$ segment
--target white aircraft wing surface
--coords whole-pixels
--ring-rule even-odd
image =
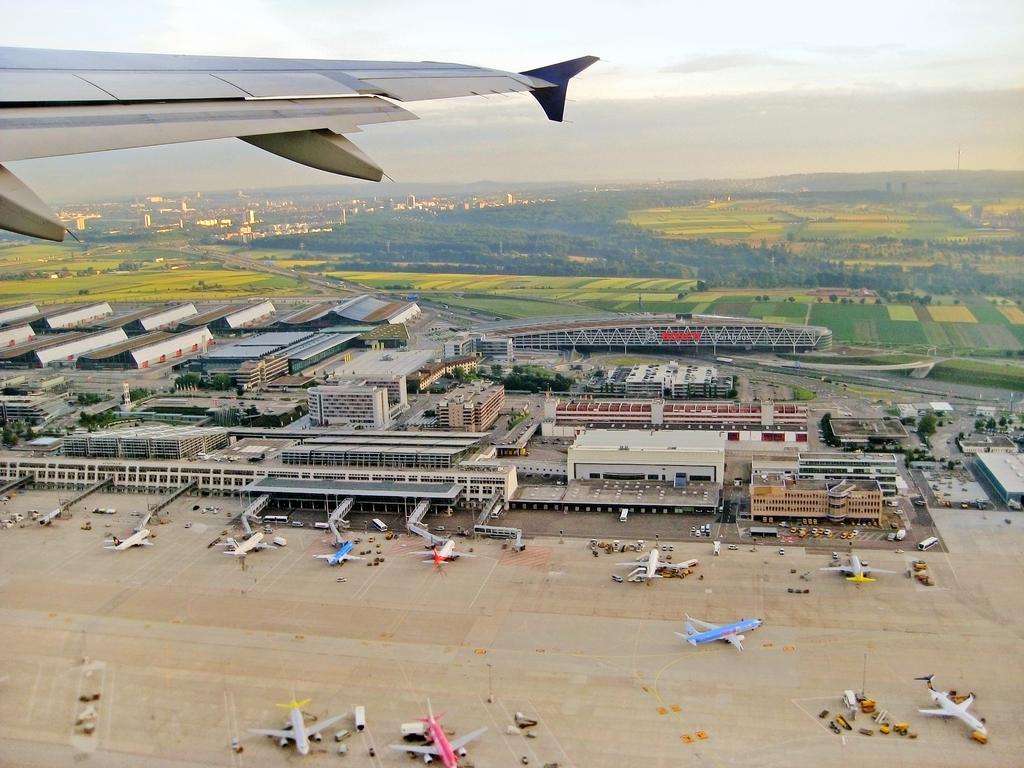
[[[937,716],[950,717],[954,716],[954,713],[943,709],[920,709],[919,713],[932,716]]]
[[[454,751],[460,749],[487,731],[487,727],[485,726],[450,741],[450,745]]]
[[[422,755],[439,756],[439,753],[436,747],[432,746],[402,745],[390,745],[391,748],[398,751],[410,752]]]
[[[273,154],[328,172],[379,182],[384,171],[342,134],[357,132],[365,125],[415,119],[413,114],[392,102],[523,92],[532,93],[550,120],[562,122],[569,79],[597,61],[593,55],[519,73],[451,63],[253,58],[93,52],[0,47],[0,162],[236,136]],[[64,238],[65,227],[22,182],[0,164],[0,229],[58,241]]]
[[[742,640],[744,636],[729,635],[723,638],[725,640],[736,647],[739,651],[743,651]]]
[[[343,713],[317,722],[305,728],[307,737],[313,736],[325,729],[344,719],[347,715],[347,713]]]
[[[294,739],[295,735],[292,730],[262,729],[249,729],[249,732],[253,734],[268,736],[280,739]]]
[[[704,628],[706,630],[710,630],[719,629],[721,625],[717,625],[713,624],[697,619],[687,616],[687,621],[689,621]]]

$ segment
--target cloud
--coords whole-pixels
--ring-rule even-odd
[[[659,71],[663,73],[678,74],[691,74],[720,71],[729,69],[791,66],[795,64],[793,61],[763,53],[736,53],[694,57],[664,67]]]

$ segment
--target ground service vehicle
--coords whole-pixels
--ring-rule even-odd
[[[384,522],[377,518],[371,520],[372,526],[377,530],[382,533],[387,531],[388,529],[387,525]]]
[[[917,546],[918,549],[923,551],[929,549],[937,544],[938,544],[939,540],[935,537],[930,537],[920,542]]]

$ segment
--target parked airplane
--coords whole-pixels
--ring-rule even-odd
[[[454,540],[448,539],[439,550],[436,546],[431,548],[431,554],[423,558],[424,563],[432,561],[439,567],[444,563],[453,561],[463,557],[475,557],[475,555],[456,551]]]
[[[675,634],[694,646],[718,640],[729,642],[740,651],[744,650],[741,642],[746,638],[742,633],[759,628],[763,624],[763,619],[743,619],[732,624],[721,626],[695,619],[686,615],[685,634],[677,632]],[[692,624],[700,625],[704,631],[698,632]]]
[[[324,554],[314,555],[313,558],[325,560],[329,566],[342,564],[349,560],[362,560],[363,558],[357,556],[353,556],[348,554],[354,546],[354,542],[350,540],[343,543],[339,549],[334,554]]]
[[[125,539],[120,539],[116,536],[112,536],[112,538],[105,548],[120,551],[126,550],[136,546],[153,546],[152,542],[146,540],[150,535],[150,531],[144,528],[133,533]]]
[[[459,758],[465,757],[467,753],[465,746],[480,736],[487,730],[486,726],[456,739],[450,742],[440,722],[445,713],[435,716],[428,699],[428,717],[420,719],[427,725],[427,735],[429,743],[425,746],[407,745],[391,745],[392,749],[422,756],[424,763],[431,764],[435,758],[440,760],[444,768],[458,768]]]
[[[631,581],[645,581],[656,578],[661,578],[662,571],[671,571],[678,572],[696,566],[699,562],[694,559],[674,564],[660,561],[658,548],[653,548],[647,555],[639,558],[632,562],[618,563],[618,565],[633,567],[634,569],[626,578]]]
[[[841,572],[848,575],[847,580],[859,583],[875,581],[867,574],[878,573],[892,574],[896,572],[869,567],[862,563],[858,556],[851,551],[848,564],[834,567],[829,567],[821,568],[822,571],[835,572]]]
[[[256,532],[240,543],[233,538],[229,538],[223,546],[230,547],[230,549],[225,550],[224,554],[234,556],[243,556],[253,551],[272,548],[271,545],[263,542],[264,534],[261,532]]]
[[[307,755],[310,750],[310,740],[319,742],[322,738],[321,732],[346,717],[347,713],[319,720],[314,724],[309,726],[305,725],[302,707],[309,703],[312,699],[307,699],[300,701],[294,701],[276,706],[289,709],[289,719],[283,729],[250,729],[251,733],[276,738],[281,747],[286,747],[290,741],[294,742],[297,752],[302,755]]]
[[[550,120],[562,122],[569,80],[599,59],[588,56],[518,73],[450,63],[256,58],[92,52],[0,47],[0,163],[125,148],[234,137],[271,153],[320,170],[379,182],[385,171],[345,136],[369,125],[417,118],[396,102],[516,92],[532,93]],[[0,164],[0,229],[58,241],[66,236],[65,226],[26,185]]]
[[[961,703],[956,703],[953,699],[953,693],[933,690],[932,682],[934,675],[930,674],[926,676],[915,678],[916,680],[925,681],[929,690],[929,694],[934,703],[939,705],[940,709],[919,709],[920,713],[931,716],[944,717],[952,717],[960,720],[973,730],[987,736],[987,730],[983,721],[970,714],[968,710],[975,699],[974,693],[968,695]]]

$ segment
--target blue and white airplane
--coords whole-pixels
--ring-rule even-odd
[[[759,628],[763,622],[762,618],[744,619],[728,625],[721,626],[694,619],[686,615],[685,634],[678,632],[674,633],[694,646],[718,640],[729,642],[739,650],[743,651],[742,642],[745,636],[741,633]],[[699,632],[694,628],[693,623],[698,625],[704,629]]]
[[[343,543],[339,549],[334,554],[325,554],[315,555],[314,558],[325,560],[328,565],[332,566],[341,564],[348,560],[360,560],[364,558],[353,556],[348,554],[354,546],[354,542],[350,540]]]

